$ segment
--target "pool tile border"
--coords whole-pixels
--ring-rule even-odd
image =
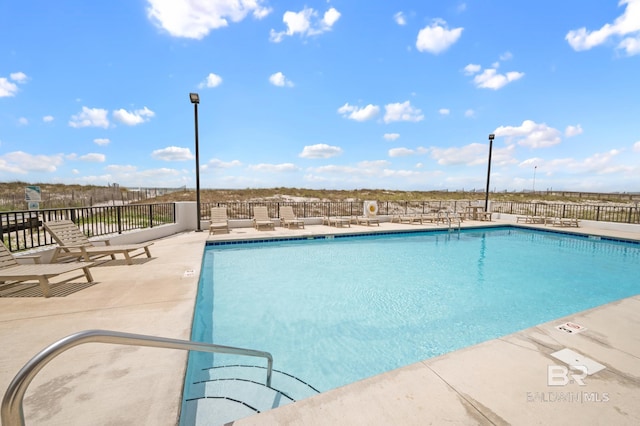
[[[388,235],[424,234],[431,233],[452,233],[470,230],[497,229],[523,229],[545,233],[565,235],[585,239],[624,243],[640,245],[640,240],[629,239],[598,235],[575,232],[557,229],[553,229],[504,224],[490,226],[478,226],[466,227],[458,230],[442,228],[406,230],[363,232],[317,235],[305,235],[290,237],[275,236],[267,238],[254,239],[206,241],[206,246],[216,246],[239,245],[261,243],[272,243],[292,241],[296,241],[340,239],[345,238]]]

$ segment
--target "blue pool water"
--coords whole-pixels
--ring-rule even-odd
[[[405,365],[452,351],[590,308],[640,293],[640,244],[600,240],[548,232],[505,227],[493,229],[418,233],[214,246],[208,246],[204,256],[192,340],[270,351],[274,358],[274,368],[285,371],[324,391]],[[191,354],[188,376],[199,367],[247,362],[246,358],[223,355]]]

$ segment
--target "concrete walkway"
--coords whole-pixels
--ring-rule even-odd
[[[408,366],[306,399],[282,408],[240,420],[235,424],[423,424],[640,424],[640,296],[635,296],[494,340]],[[106,329],[188,340],[203,249],[208,234],[191,232],[155,241],[151,247],[152,259],[136,258],[132,267],[120,261],[109,261],[91,269],[97,284],[87,287],[75,282],[57,288],[58,297],[46,299],[32,292],[30,297],[0,297],[0,393],[4,391],[18,370],[39,350],[69,334],[88,329]],[[27,424],[67,425],[71,424],[170,425],[177,423],[186,358],[183,351],[93,343],[70,349],[46,366],[29,386],[24,405]],[[258,232],[250,228],[235,228],[230,234],[210,237],[214,239],[239,238],[243,239],[350,232],[364,232],[431,228],[435,225],[405,225],[382,223],[380,227],[331,228],[319,225],[307,226],[305,230],[285,229]],[[582,372],[562,369],[566,364],[550,355],[566,347],[605,366],[603,370],[572,383],[559,384]],[[640,240],[640,233],[581,227],[570,231]],[[584,332],[569,334],[554,328],[569,321],[587,328]],[[464,221],[464,226],[482,226],[488,223]]]

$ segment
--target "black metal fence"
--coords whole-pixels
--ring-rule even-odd
[[[40,247],[53,244],[51,237],[42,227],[43,222],[66,219],[72,220],[89,237],[116,234],[138,229],[150,228],[169,223],[175,223],[175,203],[164,203],[162,204],[150,204],[51,209],[24,211],[0,212],[0,237],[10,251],[16,251]]]
[[[640,210],[637,204],[633,206],[599,205],[577,204],[539,203],[507,202],[491,202],[491,209],[493,212],[520,215],[528,215],[550,217],[573,218],[581,220],[604,221],[608,222],[640,224]]]
[[[332,216],[355,216],[363,214],[364,201],[344,202],[322,202],[307,201],[303,202],[235,202],[201,203],[201,217],[209,220],[211,207],[227,207],[227,212],[229,219],[252,219],[254,206],[266,206],[270,217],[278,218],[280,206],[292,206],[296,216],[302,218]],[[385,215],[435,212],[444,210],[455,211],[463,211],[467,206],[477,203],[473,201],[463,201],[455,200],[453,201],[388,201],[378,202],[378,215]]]
[[[132,230],[147,228],[169,223],[175,223],[176,207],[174,203],[49,209],[26,211],[0,212],[0,236],[10,251],[16,251],[40,247],[52,244],[51,238],[42,227],[43,222],[62,219],[69,219],[75,222],[88,237],[117,234]],[[546,203],[506,202],[493,201],[491,205],[491,212],[519,215],[528,215],[623,223],[640,224],[640,209],[638,205],[630,206]],[[269,201],[267,202],[237,202],[201,203],[201,218],[205,220],[210,218],[210,207],[226,206],[229,219],[252,219],[254,206],[267,206],[270,217],[278,218],[280,206],[291,206],[298,217],[305,218],[331,216],[355,216],[363,214],[364,205],[362,201],[345,202],[293,202]],[[378,202],[378,215],[423,213],[445,211],[464,212],[468,206],[478,205],[478,201],[386,201]]]
[[[636,224],[640,223],[640,209],[638,205],[631,206],[544,203],[507,202],[492,201],[490,205],[491,211],[495,213],[505,213],[517,215],[528,215],[554,217]],[[278,218],[280,206],[292,206],[295,214],[302,218],[332,216],[351,216],[363,214],[363,201],[345,202],[310,202],[241,202],[201,203],[201,218],[206,219],[210,218],[210,207],[226,206],[229,219],[252,219],[254,206],[266,206],[271,217]],[[388,201],[378,202],[378,214],[383,215],[423,213],[442,211],[464,212],[468,206],[478,205],[478,201],[467,201],[454,200],[450,201]]]

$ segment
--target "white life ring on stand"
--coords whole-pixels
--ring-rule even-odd
[[[364,204],[364,216],[374,216],[378,214],[378,208],[377,201],[365,201]]]

